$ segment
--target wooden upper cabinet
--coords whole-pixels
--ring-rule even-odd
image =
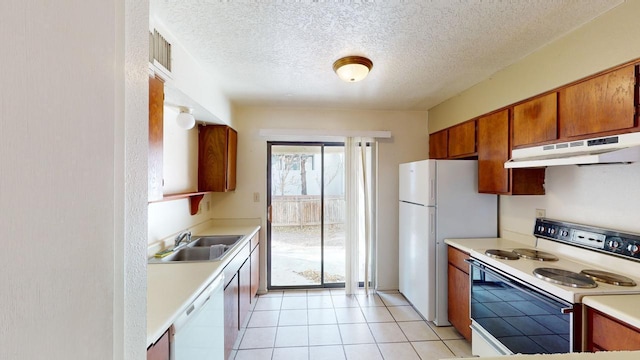
[[[163,81],[150,75],[149,80],[149,143],[148,166],[148,201],[162,200],[163,196],[163,118],[164,96],[164,85]]]
[[[455,126],[448,128],[448,158],[452,158],[468,156],[472,156],[476,154],[476,120],[471,120]]]
[[[199,147],[198,170],[198,190],[219,192],[232,191],[236,188],[237,141],[237,132],[228,126],[224,125],[199,126]]]
[[[504,168],[504,164],[509,158],[510,153],[509,148],[509,110],[507,109],[478,119],[478,191],[482,193],[505,194],[509,193],[509,170]]]
[[[636,102],[635,86],[636,82],[636,65],[629,65],[614,71],[609,72],[565,88],[561,89],[559,93],[559,135],[561,139],[566,139],[613,131],[618,131],[633,128],[637,125],[635,112]]]
[[[509,135],[509,108],[478,119],[478,192],[509,195],[545,195],[544,183],[545,179],[545,168],[523,169],[504,169],[504,163],[510,158]]]
[[[558,112],[557,101],[557,93],[556,92],[527,101],[513,107],[513,136],[512,147],[514,148],[519,146],[530,145],[557,140],[557,116]]]
[[[429,137],[429,159],[446,159],[448,156],[448,130],[447,129],[431,134]]]

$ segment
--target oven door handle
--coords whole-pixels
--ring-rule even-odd
[[[551,304],[544,296],[537,295],[538,293],[543,291],[518,279],[514,278],[475,259],[470,258],[463,260],[473,267],[475,267],[503,281],[513,285],[515,287],[520,289],[524,288],[532,290],[532,292],[528,292],[529,295],[534,296],[545,303],[556,306],[558,305]],[[550,294],[544,294],[547,296],[557,302],[565,306],[565,307],[560,308],[560,312],[564,314],[573,313],[573,304],[569,303]],[[473,281],[473,277],[470,275],[470,281]]]

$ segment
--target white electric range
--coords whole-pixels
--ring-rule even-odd
[[[519,353],[561,353],[584,350],[581,301],[584,296],[640,293],[640,235],[621,232],[543,218],[537,218],[534,231],[537,241],[535,247],[472,248],[470,252],[472,340],[473,355],[485,356]]]

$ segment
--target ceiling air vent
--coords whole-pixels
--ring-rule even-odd
[[[165,39],[155,28],[153,33],[149,32],[149,62],[153,64],[154,60],[158,63],[162,65],[165,69],[171,72],[171,44],[166,41]]]

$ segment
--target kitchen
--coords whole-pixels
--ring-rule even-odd
[[[137,86],[126,87],[124,77],[102,68],[94,76],[86,62],[101,64],[101,54],[85,54],[80,50],[88,43],[66,39],[72,46],[63,50],[78,57],[64,56],[54,62],[69,73],[69,67],[84,69],[85,79],[57,77],[47,71],[47,56],[25,58],[9,67],[37,75],[42,87],[56,93],[61,82],[69,81],[77,98],[86,100],[89,79],[106,84],[100,100],[77,103],[71,95],[55,94],[65,100],[63,105],[47,98],[38,108],[31,105],[27,91],[18,86],[24,79],[11,73],[6,74],[1,93],[15,104],[3,108],[3,119],[27,116],[36,119],[46,112],[52,121],[42,124],[29,134],[17,127],[3,128],[3,140],[35,138],[44,146],[61,147],[66,152],[41,159],[42,153],[22,143],[11,142],[12,146],[3,149],[3,161],[16,158],[28,163],[27,167],[10,175],[3,171],[2,186],[11,186],[11,195],[3,192],[2,213],[11,215],[12,226],[2,228],[3,238],[44,238],[53,233],[66,244],[63,250],[56,243],[38,244],[47,254],[66,255],[63,251],[73,248],[76,255],[70,262],[74,270],[56,273],[47,269],[57,263],[43,255],[36,266],[25,268],[21,259],[8,259],[10,279],[2,280],[25,296],[7,298],[8,305],[29,310],[34,318],[50,318],[57,324],[73,323],[60,332],[58,327],[37,327],[41,322],[25,323],[15,315],[8,315],[5,323],[13,330],[3,334],[2,358],[37,358],[26,332],[37,331],[50,358],[63,358],[74,352],[80,358],[101,358],[87,350],[87,342],[105,358],[142,358],[145,334],[145,244],[130,240],[124,243],[116,239],[143,239],[147,237],[146,194],[146,176],[132,169],[146,168],[146,160],[132,155],[145,153],[146,145],[139,142],[147,132],[140,119],[146,117],[146,58],[132,56],[140,69],[128,75],[135,80]],[[429,133],[491,110],[618,64],[640,57],[636,44],[639,29],[634,15],[638,13],[638,3],[630,1],[534,54],[456,97],[429,111]],[[640,231],[635,221],[637,190],[633,181],[640,171],[637,164],[617,167],[548,169],[546,177],[547,195],[540,197],[501,197],[500,223],[502,233],[509,236],[530,236],[534,209],[546,209],[547,216],[636,232]],[[145,3],[133,2],[116,3],[127,8],[127,16],[119,6],[117,13],[107,3],[92,10],[60,6],[52,10],[58,17],[53,19],[40,11],[28,17],[24,12],[2,22],[8,27],[1,33],[16,35],[11,31],[22,22],[41,26],[45,34],[50,21],[81,33],[94,31],[95,23],[89,20],[102,19],[106,25],[95,35],[101,40],[113,42],[114,33],[124,32],[144,48],[147,27]],[[424,113],[321,110],[312,120],[331,117],[329,124],[358,128],[360,124],[349,126],[347,118],[365,116],[373,117],[381,129],[390,130],[406,144],[417,143],[417,148],[388,143],[387,158],[381,161],[389,173],[395,173],[397,163],[422,158],[427,152]],[[309,116],[303,109],[237,109],[233,124],[241,134],[264,127],[312,125],[295,121],[302,115]],[[211,201],[212,217],[245,217],[255,189],[264,189],[264,175],[248,179],[249,169],[239,169],[239,177],[249,181],[233,196],[219,196]],[[45,188],[59,190],[41,194],[39,211],[33,215],[31,204],[23,200],[38,186],[13,178],[28,179],[34,169],[49,168],[48,163],[56,163],[57,169],[49,174]],[[239,155],[246,165],[260,170],[264,158],[257,141]],[[24,288],[18,282],[32,282],[47,293],[47,302],[57,309],[55,317],[41,305],[42,297],[30,297],[34,290]],[[102,113],[89,124],[104,126],[104,132],[96,135],[83,116],[64,117],[66,111],[95,113],[97,108]],[[91,305],[69,307],[69,292],[61,293],[60,288],[68,289],[77,299],[91,299]],[[20,50],[36,48],[34,37],[26,37],[33,42],[2,41]],[[10,249],[29,252],[37,248],[30,241],[10,243]],[[89,142],[95,151],[88,153],[95,163],[86,169],[77,167],[86,159]],[[138,38],[124,30],[125,18],[138,30]],[[394,275],[387,273],[381,280],[389,289],[394,287]],[[177,219],[189,226],[189,215],[175,209]],[[137,96],[140,104],[125,103],[125,93]],[[75,193],[91,194],[97,188],[102,190],[93,197],[84,196],[68,200]],[[250,217],[260,217],[260,206],[249,206]],[[122,56],[114,46],[105,50],[113,57]],[[33,10],[34,5],[15,3],[16,8]],[[97,253],[105,255],[90,262],[82,260]],[[385,201],[394,205],[396,197],[390,191]],[[115,218],[105,223],[100,216],[115,213]],[[386,184],[390,189],[398,186],[391,176]],[[624,189],[624,195],[611,195],[612,189]],[[66,173],[85,175],[77,180],[70,179]],[[46,135],[68,130],[56,139]],[[98,239],[87,249],[86,238]],[[216,107],[217,111],[230,111],[228,105]],[[260,118],[272,119],[267,124],[257,124]],[[392,237],[395,231],[391,225],[385,234]],[[411,125],[404,129],[400,115]],[[126,122],[114,113],[125,112]],[[39,219],[41,226],[33,226],[33,218]],[[76,141],[79,133],[88,143]],[[77,14],[86,14],[86,18],[79,22]],[[390,253],[397,253],[392,244],[388,244]],[[390,208],[387,218],[392,219],[394,210]],[[124,60],[117,67],[124,73]],[[60,212],[69,216],[60,222]],[[118,45],[133,53],[123,42]],[[97,203],[104,204],[104,208],[95,209]],[[48,106],[59,112],[52,114]],[[253,149],[258,156],[249,156]],[[76,161],[64,162],[65,157]]]

